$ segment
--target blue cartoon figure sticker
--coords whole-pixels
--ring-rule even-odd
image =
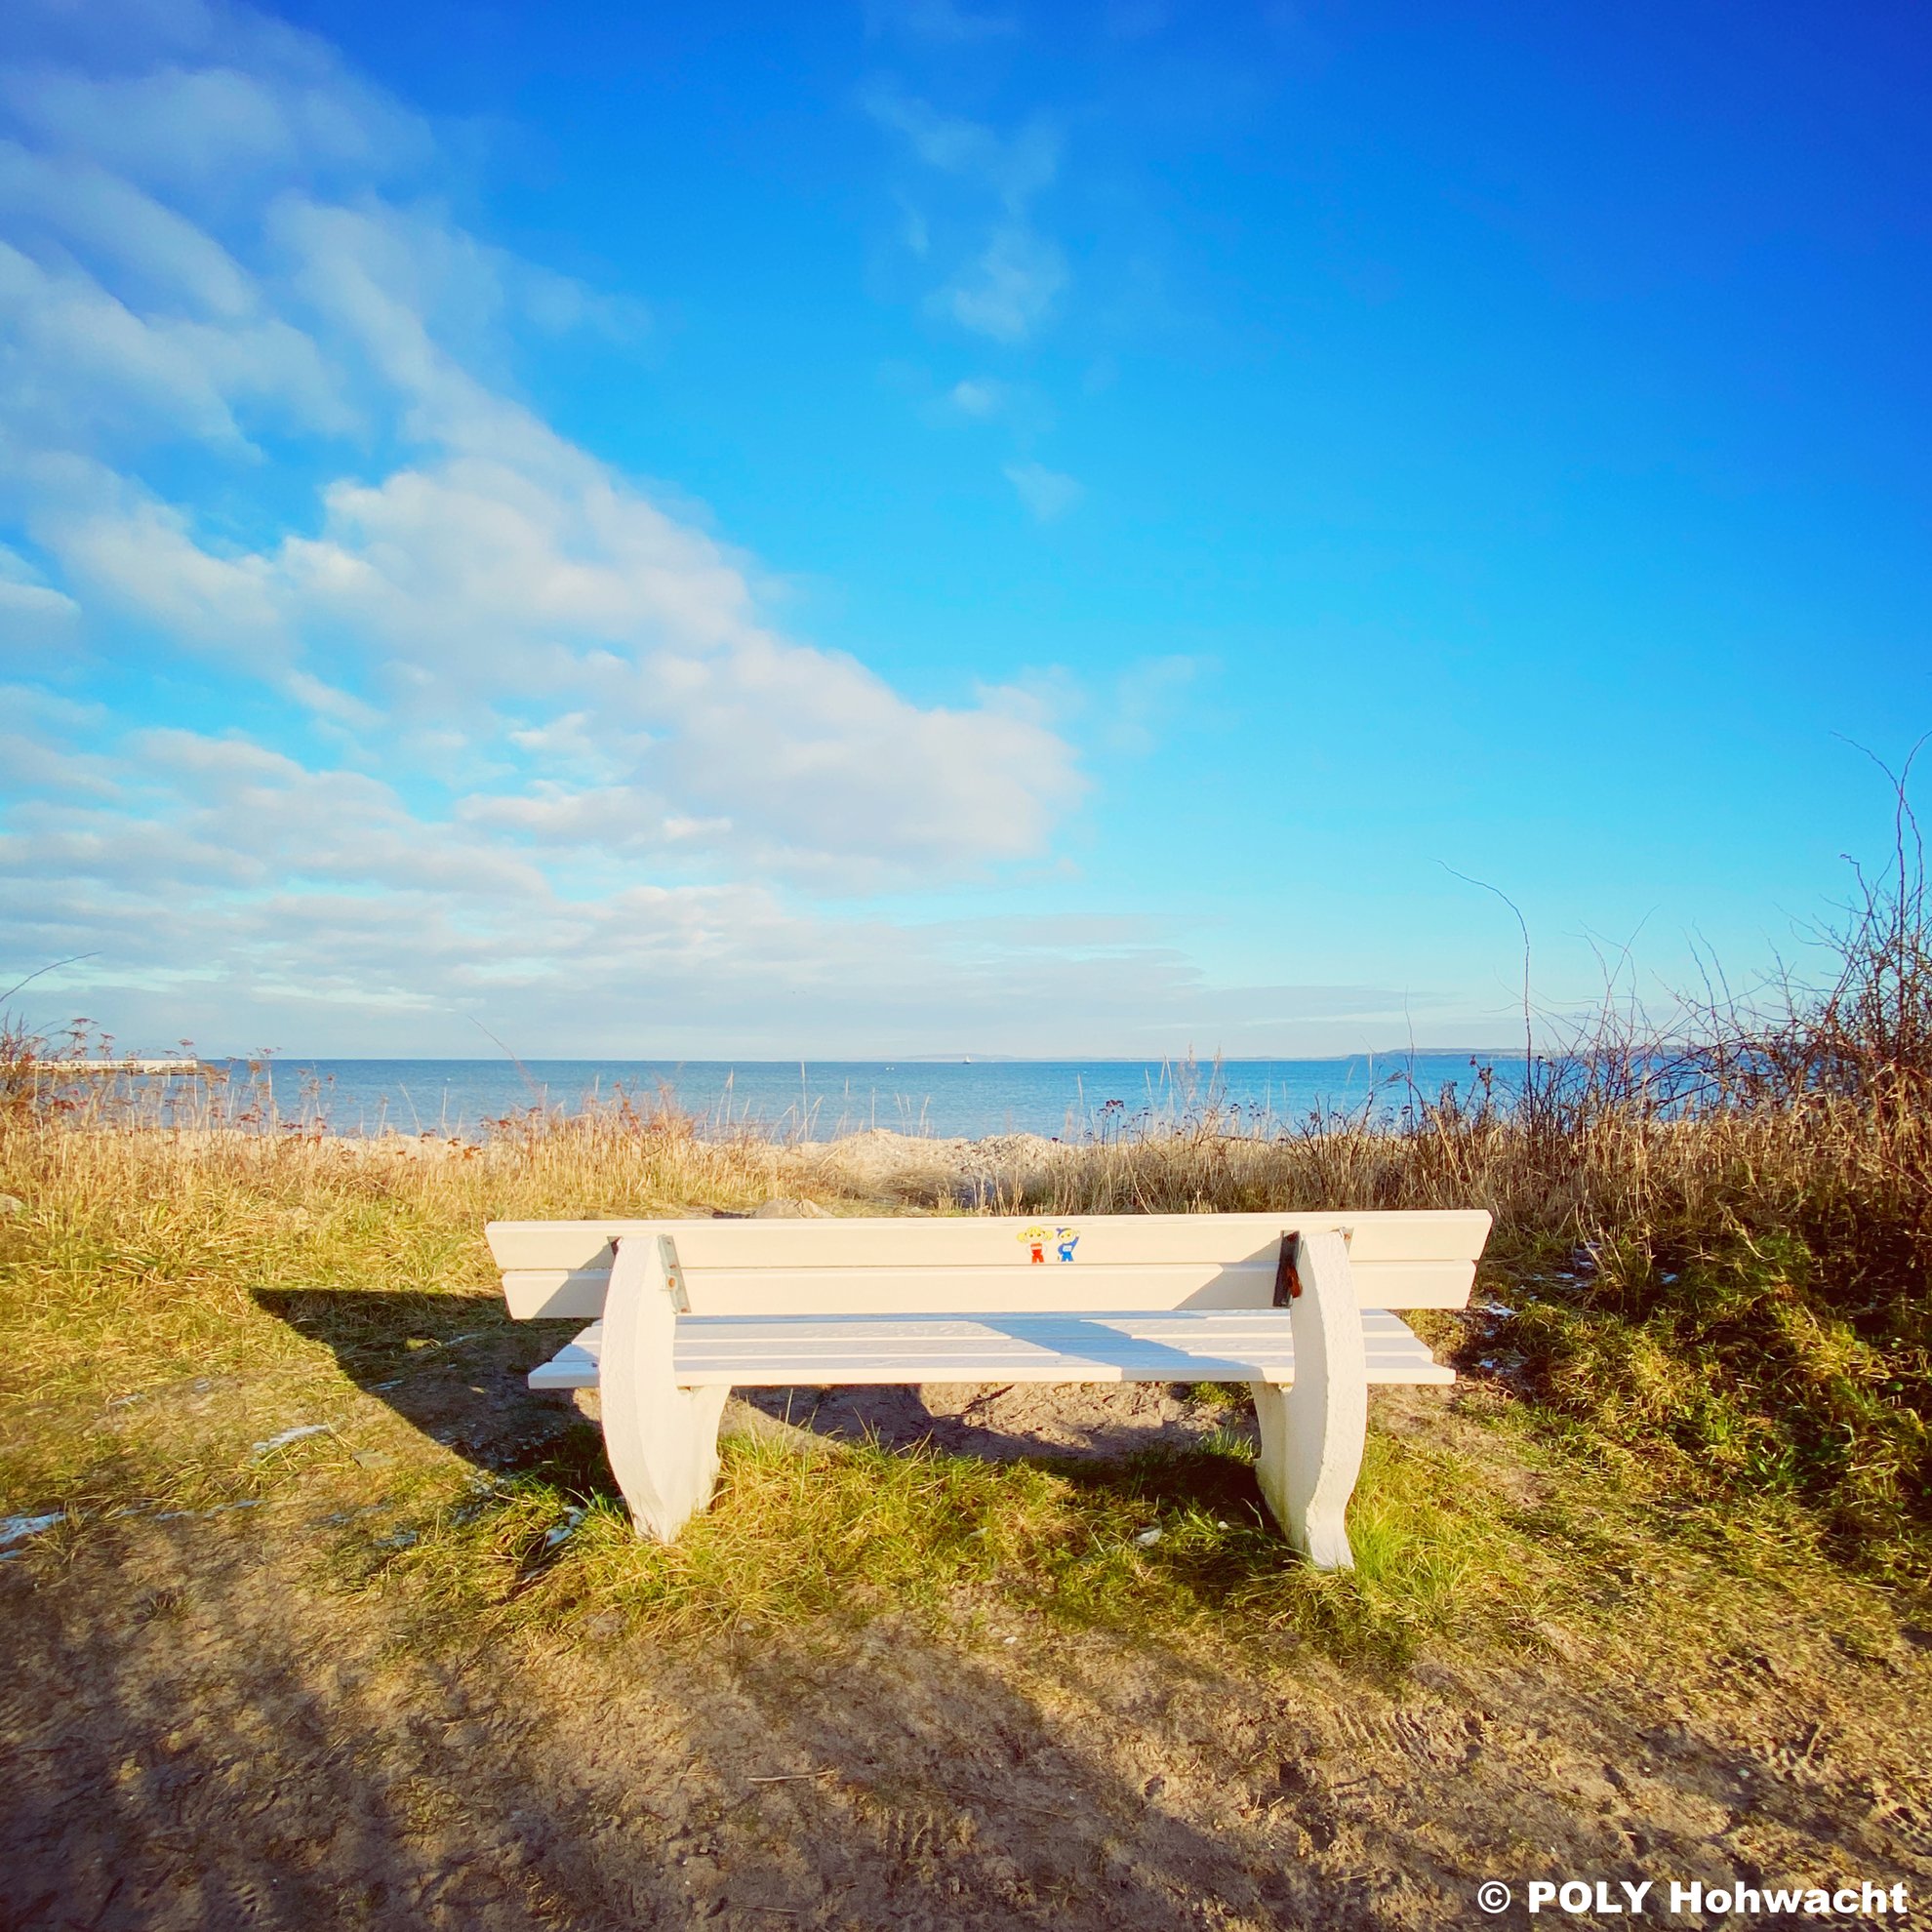
[[[1074,1229],[1060,1228],[1055,1230],[1055,1240],[1058,1260],[1066,1264],[1074,1260],[1074,1249],[1080,1237]]]

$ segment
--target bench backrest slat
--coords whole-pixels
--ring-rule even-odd
[[[667,1220],[494,1223],[487,1229],[512,1316],[587,1318],[601,1313],[616,1237],[672,1235],[694,1314],[808,1314],[957,1312],[1267,1307],[1272,1299],[1282,1230],[1346,1229],[1358,1298],[1364,1308],[1465,1307],[1491,1218],[1483,1211],[1316,1213],[1289,1211],[1238,1215],[894,1218],[855,1220]]]

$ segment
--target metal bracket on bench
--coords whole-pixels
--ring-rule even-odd
[[[691,1310],[690,1300],[672,1237],[667,1235],[659,1237],[659,1250],[665,1283],[674,1314],[688,1314]]]
[[[1281,1236],[1273,1293],[1272,1304],[1275,1308],[1285,1308],[1302,1293],[1302,1285],[1295,1265],[1295,1252],[1299,1237],[1297,1229],[1284,1229]]]

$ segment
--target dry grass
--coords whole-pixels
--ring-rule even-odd
[[[334,1285],[436,1292],[496,1287],[482,1229],[486,1218],[657,1214],[751,1207],[772,1194],[783,1151],[761,1141],[704,1141],[687,1121],[663,1113],[501,1136],[488,1147],[429,1140],[372,1144],[312,1134],[283,1134],[27,1117],[0,1126],[0,1188],[23,1203],[0,1228],[0,1317],[10,1341],[0,1364],[0,1398],[51,1391],[112,1392],[130,1377],[226,1365],[234,1357],[257,1289]]]
[[[1225,1629],[1310,1633],[1353,1654],[1392,1657],[1493,1607],[1496,1580],[1524,1570],[1520,1555],[1494,1550],[1493,1575],[1471,1576],[1472,1556],[1501,1519],[1499,1501],[1457,1453],[1377,1440],[1354,1512],[1362,1564],[1354,1579],[1322,1578],[1290,1565],[1259,1508],[1245,1440],[1233,1433],[1189,1457],[1153,1457],[1108,1471],[852,1447],[813,1459],[745,1440],[730,1443],[720,1503],[670,1550],[641,1548],[628,1533],[589,1429],[532,1450],[529,1468],[488,1481],[397,1428],[370,1395],[481,1323],[515,1348],[481,1230],[491,1217],[743,1210],[777,1194],[819,1196],[833,1213],[859,1204],[815,1190],[810,1153],[757,1140],[706,1141],[676,1115],[614,1110],[572,1122],[525,1123],[481,1147],[443,1143],[362,1144],[310,1135],[109,1127],[98,1119],[18,1117],[0,1132],[0,1188],[24,1204],[0,1229],[0,1513],[66,1509],[78,1525],[123,1510],[210,1509],[338,1488],[349,1522],[336,1556],[344,1578],[400,1590],[425,1614],[424,1632],[616,1613],[666,1635],[946,1603],[986,1589],[1076,1624],[1176,1631],[1211,1619]],[[318,1431],[265,1457],[259,1449],[294,1418]],[[382,1469],[374,1505],[355,1458],[374,1449]]]

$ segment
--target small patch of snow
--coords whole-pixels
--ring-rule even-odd
[[[245,1499],[212,1507],[202,1510],[184,1509],[161,1512],[155,1516],[156,1522],[198,1517],[206,1518],[230,1510],[260,1507],[261,1499]]]
[[[18,1515],[0,1519],[0,1546],[9,1545],[42,1533],[64,1520],[64,1512],[55,1512],[36,1516]]]
[[[584,1510],[581,1508],[573,1508],[567,1511],[562,1521],[550,1528],[545,1534],[543,1549],[548,1550],[557,1548],[569,1539],[584,1518]]]
[[[308,1425],[293,1427],[263,1441],[257,1442],[254,1446],[254,1452],[258,1457],[301,1439],[329,1431],[329,1425]]]

